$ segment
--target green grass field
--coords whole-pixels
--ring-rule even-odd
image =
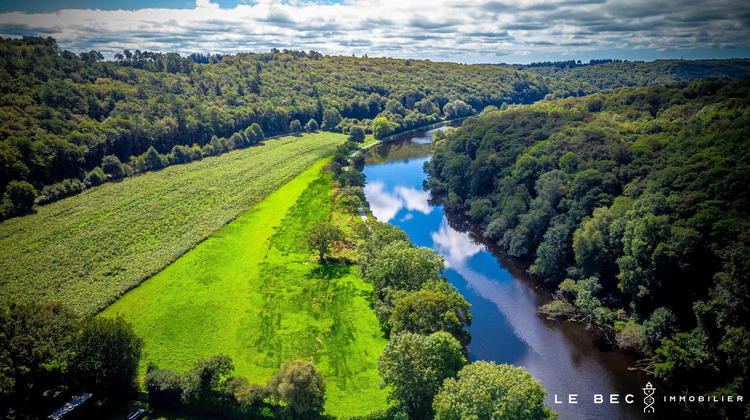
[[[52,298],[62,301],[80,313],[92,313],[104,308],[130,289],[166,267],[209,235],[254,206],[282,185],[321,159],[334,153],[335,147],[347,140],[343,134],[318,133],[268,140],[264,144],[187,164],[174,166],[117,182],[108,183],[80,194],[39,208],[37,213],[4,221],[0,225],[0,299],[11,297],[26,297],[37,300]],[[211,283],[207,276],[203,281]]]
[[[379,388],[380,378],[376,365],[386,341],[366,297],[371,288],[356,275],[356,265],[318,265],[314,256],[303,248],[305,229],[316,221],[330,218],[332,211],[332,183],[330,173],[320,171],[325,162],[320,162],[282,187],[253,209],[220,230],[162,271],[131,291],[103,312],[104,316],[123,315],[145,341],[146,360],[180,372],[189,369],[197,359],[221,353],[231,356],[235,363],[237,375],[245,376],[253,383],[265,383],[284,360],[311,359],[324,374],[327,385],[327,412],[337,416],[364,414],[386,406],[386,392]]]

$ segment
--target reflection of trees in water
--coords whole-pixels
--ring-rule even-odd
[[[545,296],[545,298],[553,293],[556,287],[550,287],[544,284],[544,282],[531,275],[528,270],[532,262],[514,257],[508,255],[502,247],[494,241],[486,239],[483,235],[484,230],[481,225],[473,221],[467,216],[461,213],[448,211],[443,207],[444,214],[449,227],[459,232],[463,232],[467,233],[472,241],[477,244],[481,245],[498,260],[498,264],[504,268],[515,278],[520,280],[533,288],[541,291]],[[433,206],[442,206],[446,197],[441,196],[431,197],[428,203]]]
[[[409,141],[401,141],[399,142],[387,143],[369,150],[364,161],[365,165],[381,163],[388,161],[399,160],[403,160],[426,157],[431,155],[433,151],[433,146],[429,143],[417,143]]]

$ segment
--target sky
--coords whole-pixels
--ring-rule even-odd
[[[1,0],[0,5],[0,37],[35,35],[55,37],[61,47],[77,52],[97,50],[109,58],[123,49],[189,53],[265,52],[271,48],[319,51],[325,54],[411,58],[468,63],[526,63],[538,61],[609,58],[646,61],[663,58],[682,58],[689,59],[750,57],[750,0],[345,0],[174,0],[156,1],[134,0],[71,0],[57,1]]]

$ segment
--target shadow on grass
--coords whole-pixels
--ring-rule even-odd
[[[329,280],[342,278],[350,273],[350,269],[348,266],[334,265],[322,265],[315,268],[310,272],[309,277],[317,279],[324,279]]]

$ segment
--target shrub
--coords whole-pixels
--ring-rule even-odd
[[[108,155],[103,158],[101,167],[105,174],[114,179],[122,178],[125,175],[123,171],[122,164],[118,157],[114,155]]]
[[[285,362],[269,381],[267,386],[274,398],[287,404],[298,417],[310,417],[323,411],[325,400],[325,381],[321,372],[317,370],[313,363],[297,360],[293,362]]]
[[[99,167],[95,167],[94,169],[87,174],[85,178],[83,183],[87,189],[99,185],[107,181],[107,177],[103,170]]]
[[[25,181],[11,181],[8,185],[2,199],[2,208],[6,215],[21,214],[31,210],[37,195],[35,188],[29,183]]]

